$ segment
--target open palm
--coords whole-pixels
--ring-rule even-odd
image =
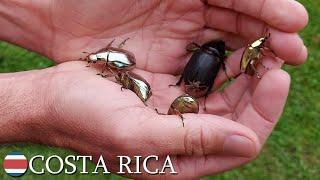
[[[135,54],[137,61],[136,73],[142,75],[151,85],[153,94],[148,103],[150,107],[145,107],[135,94],[130,91],[121,92],[118,84],[95,75],[98,69],[85,67],[85,62],[69,62],[60,64],[57,72],[53,74],[53,87],[58,92],[55,98],[58,127],[69,125],[70,129],[63,130],[66,137],[65,144],[60,145],[87,154],[104,154],[114,157],[120,153],[131,155],[141,155],[156,154],[162,156],[169,154],[175,157],[175,164],[182,176],[195,177],[224,171],[247,162],[255,157],[278,120],[282,112],[288,92],[290,79],[286,73],[279,69],[284,61],[289,64],[300,64],[306,59],[307,51],[296,32],[304,27],[307,22],[307,15],[302,6],[294,1],[277,1],[267,0],[263,3],[256,1],[230,1],[208,0],[206,6],[201,0],[147,0],[143,1],[127,0],[110,1],[106,0],[87,1],[71,0],[47,0],[37,4],[43,15],[39,23],[48,28],[44,39],[39,39],[41,46],[33,47],[23,44],[27,48],[37,51],[61,63],[72,60],[77,60],[84,56],[81,52],[94,52],[102,48],[114,39],[119,43],[126,38],[131,38],[123,48]],[[227,73],[235,78],[239,73],[239,65],[242,49],[247,43],[263,35],[267,26],[271,33],[270,46],[280,58],[264,58],[264,64],[271,68],[278,69],[267,72],[261,81],[244,75],[239,76],[223,91],[210,94],[207,103],[207,111],[203,111],[198,115],[189,114],[185,116],[186,127],[184,129],[178,116],[158,116],[152,108],[156,108],[166,112],[174,98],[183,93],[181,88],[168,88],[168,85],[176,82],[180,73],[190,56],[185,50],[187,44],[194,41],[200,44],[213,39],[224,39],[230,50],[235,50],[227,60]],[[85,133],[78,137],[80,142],[88,146],[79,146],[78,141],[72,143],[75,131],[72,127],[81,127]],[[214,85],[216,90],[226,79],[224,73],[220,72]],[[295,11],[284,13],[283,9],[295,9]],[[279,5],[283,8],[273,8]],[[200,99],[202,106],[204,99]]]

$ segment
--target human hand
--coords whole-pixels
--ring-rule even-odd
[[[84,56],[81,51],[94,52],[104,47],[115,38],[119,42],[126,38],[131,38],[124,48],[131,51],[136,55],[138,68],[152,72],[176,74],[180,73],[189,57],[185,49],[187,44],[194,41],[200,44],[207,41],[218,38],[226,41],[229,48],[237,50],[251,42],[264,34],[267,26],[271,33],[270,46],[280,58],[291,64],[300,64],[306,59],[307,51],[302,41],[296,33],[308,23],[308,16],[303,6],[296,1],[290,0],[279,1],[273,0],[260,1],[228,0],[223,1],[217,0],[207,0],[207,6],[199,0],[173,0],[165,1],[147,0],[143,1],[127,0],[110,1],[106,0],[86,1],[72,0],[66,1],[62,0],[10,1],[0,2],[1,11],[3,16],[0,21],[4,29],[1,38],[40,53],[58,62],[76,60]],[[13,26],[7,18],[12,16],[17,19]],[[239,62],[229,62],[230,66]],[[17,27],[25,27],[21,30]]]
[[[153,94],[149,102],[149,107],[145,107],[138,97],[129,90],[121,91],[119,85],[111,81],[96,75],[97,69],[85,67],[86,62],[69,62],[60,64],[56,67],[38,71],[1,75],[1,87],[7,87],[0,92],[2,101],[2,119],[0,126],[4,131],[0,132],[2,139],[0,143],[25,142],[32,142],[72,149],[83,155],[92,155],[96,161],[99,155],[104,155],[108,169],[113,172],[119,171],[119,163],[116,157],[120,155],[138,156],[158,155],[161,161],[149,163],[149,169],[161,168],[165,156],[170,155],[178,175],[165,174],[173,178],[194,178],[217,173],[231,169],[252,160],[259,152],[263,144],[281,115],[289,89],[289,76],[281,70],[273,70],[264,75],[262,80],[257,85],[249,78],[245,76],[238,77],[224,92],[211,94],[207,103],[207,107],[211,112],[202,112],[198,114],[185,114],[185,127],[183,127],[179,116],[160,116],[153,110],[154,106],[166,111],[174,98],[183,93],[179,88],[168,88],[168,84],[177,80],[173,75],[155,74],[139,70],[135,72],[143,76],[152,84]],[[149,177],[146,173],[142,175],[126,175],[130,177]],[[3,83],[4,79],[8,83]]]
[[[169,154],[176,158],[175,165],[178,169],[181,177],[196,177],[216,173],[227,170],[247,162],[256,156],[281,114],[287,96],[289,85],[289,76],[280,70],[274,70],[267,73],[260,82],[242,75],[222,93],[214,93],[209,97],[207,105],[207,112],[203,112],[199,115],[185,115],[186,128],[182,128],[180,120],[177,116],[159,116],[150,108],[145,108],[136,96],[130,91],[122,93],[117,85],[112,82],[95,76],[91,69],[82,69],[82,64],[74,63],[60,65],[54,77],[60,77],[53,86],[57,93],[52,104],[56,112],[52,119],[53,126],[48,126],[48,131],[58,130],[53,135],[46,138],[53,145],[70,148],[85,154],[112,154],[118,152],[132,155],[157,154],[161,156]],[[83,51],[94,51],[102,47],[114,38],[121,39],[128,37],[133,37],[124,48],[135,53],[137,58],[137,71],[151,83],[154,94],[149,103],[151,107],[158,107],[162,110],[166,111],[175,96],[182,94],[181,89],[173,88],[168,89],[167,85],[176,82],[177,78],[172,75],[180,73],[188,58],[184,49],[186,44],[192,41],[202,42],[217,38],[223,38],[229,47],[236,49],[243,46],[250,40],[261,36],[264,28],[263,20],[275,28],[270,28],[272,35],[270,45],[279,57],[291,64],[299,64],[303,62],[307,54],[302,42],[295,32],[301,29],[306,23],[306,16],[300,6],[288,16],[279,13],[279,9],[271,8],[280,4],[270,0],[265,3],[269,8],[262,8],[261,14],[279,14],[273,19],[268,19],[266,15],[261,17],[259,21],[240,14],[241,22],[224,24],[214,18],[220,17],[211,13],[217,13],[221,14],[241,12],[241,8],[237,11],[229,11],[218,8],[219,3],[214,1],[208,1],[212,6],[207,9],[197,1],[180,2],[172,0],[173,6],[177,3],[177,9],[172,8],[174,17],[166,18],[159,20],[156,13],[149,17],[150,25],[138,18],[131,19],[129,24],[114,27],[102,18],[85,17],[91,13],[83,13],[82,20],[89,24],[77,23],[72,23],[72,19],[79,19],[79,15],[67,14],[52,16],[67,24],[56,28],[49,28],[49,34],[55,34],[54,41],[44,41],[43,44],[50,44],[39,50],[36,46],[28,47],[55,59],[59,62],[78,59]],[[239,73],[239,62],[241,55],[241,50],[237,50],[227,61],[228,67],[228,74],[235,76]],[[69,1],[63,3],[64,13],[77,12],[81,14],[82,10],[76,10],[78,5],[85,9],[89,2],[70,4],[75,2]],[[231,143],[226,140],[228,136],[237,134],[249,139],[252,143],[246,142],[242,139],[237,139],[240,143]],[[78,138],[78,144],[73,144],[68,133],[74,138],[75,130],[80,128],[86,131]],[[229,34],[235,29],[227,29],[236,25],[240,26],[249,27],[248,22],[252,28],[239,31],[239,34]],[[282,63],[270,58],[264,60],[270,67],[279,68]],[[220,73],[215,84],[216,88],[226,80],[224,74]],[[101,3],[108,3],[108,1],[97,2],[97,8],[93,8],[95,13],[100,12],[98,7],[105,7]],[[297,6],[297,2],[285,1],[283,7]],[[162,12],[160,7],[166,7],[164,2],[152,9]],[[53,9],[60,10],[59,1],[54,1]],[[252,7],[252,11],[242,12],[248,14],[258,8],[247,4],[247,7]],[[145,8],[133,8],[128,9],[137,12]],[[232,144],[231,153],[225,144]],[[214,31],[208,27],[219,29],[224,32]],[[84,102],[92,103],[84,109]],[[153,1],[148,1],[148,6],[153,7]],[[129,114],[130,119],[125,117],[121,118],[123,114]],[[160,22],[165,26],[152,26]],[[87,119],[95,119],[89,125]],[[107,10],[101,8],[101,15]],[[65,138],[60,138],[61,134],[66,134]],[[274,99],[272,104],[268,103],[270,99]],[[250,36],[250,38],[244,38],[240,36]],[[230,19],[237,17],[229,15]],[[82,145],[87,143],[89,148]],[[92,95],[87,98],[86,93]],[[134,116],[138,120],[131,120]],[[185,156],[192,154],[198,156]],[[109,163],[116,165],[115,161]],[[98,114],[93,116],[93,111]],[[130,15],[136,13],[124,13]],[[119,9],[123,7],[120,3]]]

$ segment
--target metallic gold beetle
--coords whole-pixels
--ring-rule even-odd
[[[180,116],[181,119],[184,127],[184,118],[182,114],[188,113],[192,113],[197,114],[199,111],[199,104],[197,100],[193,97],[187,94],[185,94],[176,98],[171,105],[167,113],[167,115],[176,115]],[[164,115],[163,113],[159,113],[157,109],[156,108],[156,112],[159,114]]]
[[[270,38],[271,34],[269,32],[266,36],[259,39],[255,41],[251,44],[249,44],[247,48],[243,52],[240,64],[240,69],[242,73],[245,73],[252,76],[255,75],[260,79],[261,77],[257,70],[257,67],[260,63],[264,68],[269,69],[267,67],[262,64],[261,60],[264,55],[263,52],[265,50],[271,51],[275,56],[275,54],[270,48],[266,47],[266,43],[269,38]]]
[[[103,74],[106,68],[107,69],[113,74],[110,75],[115,76],[114,70],[118,72],[119,71],[127,71],[133,69],[135,66],[136,62],[134,54],[126,50],[122,49],[122,48],[125,44],[125,42],[129,39],[125,39],[118,47],[111,47],[111,46],[114,41],[114,40],[109,43],[106,47],[94,53],[82,52],[88,54],[85,58],[86,61],[88,61],[88,67],[91,63],[95,63],[101,61],[105,62],[105,66],[102,70],[102,72],[97,75],[108,76]]]
[[[125,72],[122,72],[115,76],[115,77],[118,83],[122,85],[121,90],[124,88],[124,89],[128,89],[132,91],[141,99],[143,103],[147,106],[146,101],[151,97],[152,93],[151,88],[149,84],[144,78],[139,75],[129,71]]]

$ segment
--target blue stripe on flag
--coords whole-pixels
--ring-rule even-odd
[[[23,175],[25,173],[9,173],[7,174],[13,177],[19,177]]]
[[[24,155],[20,152],[13,151],[12,153],[11,151],[9,155]]]

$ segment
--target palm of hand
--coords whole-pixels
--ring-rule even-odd
[[[209,29],[204,28],[205,21],[203,17],[203,3],[199,1],[149,1],[145,2],[127,1],[120,1],[116,3],[105,1],[76,3],[71,1],[55,1],[52,12],[54,17],[53,22],[55,26],[55,30],[59,38],[56,42],[56,59],[64,60],[71,59],[77,59],[80,53],[86,48],[85,51],[93,52],[102,47],[106,46],[111,40],[116,39],[122,40],[127,37],[131,38],[124,47],[126,49],[135,53],[137,61],[137,67],[144,70],[140,72],[152,85],[154,95],[150,100],[151,107],[158,107],[165,112],[174,98],[183,93],[182,89],[172,88],[168,88],[168,84],[174,84],[178,79],[170,74],[181,72],[186,62],[190,57],[185,48],[187,44],[196,39],[204,41],[209,39],[205,36]],[[213,103],[208,103],[208,111],[213,114],[226,115],[229,117],[237,117],[233,112],[241,113],[237,109],[229,107],[228,111],[219,109],[210,109]],[[229,99],[236,108],[247,86],[242,83],[237,83],[231,89],[241,89],[241,92],[233,92],[240,96],[235,99]],[[226,78],[221,72],[217,79],[215,88],[225,81]],[[236,54],[232,59],[233,66],[238,65],[240,54]],[[112,13],[120,13],[109,21],[105,21]],[[110,94],[118,94],[123,92],[117,91]],[[250,97],[246,97],[243,101],[249,101]],[[156,74],[157,72],[165,73],[167,74]],[[234,75],[239,73],[238,69]],[[94,9],[94,14],[90,13]],[[63,52],[58,50],[63,48]],[[222,102],[225,104],[231,102]],[[202,108],[203,110],[203,103],[201,103]],[[133,103],[136,105],[141,103]],[[242,103],[243,106],[247,103]],[[243,109],[244,107],[237,107]]]

